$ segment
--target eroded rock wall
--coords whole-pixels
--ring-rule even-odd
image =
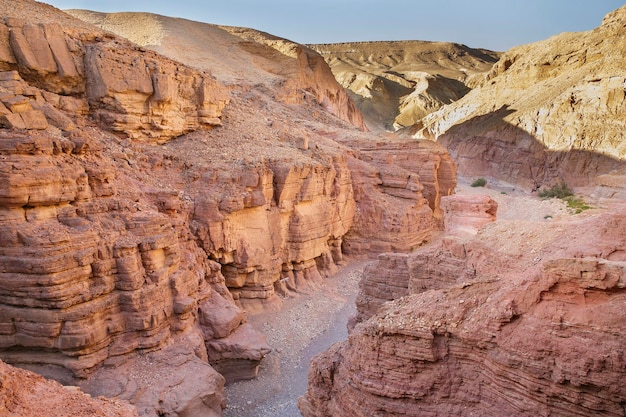
[[[434,289],[439,289],[474,278],[477,268],[494,267],[493,262],[485,262],[487,250],[475,244],[470,250],[459,236],[475,235],[481,226],[496,220],[497,203],[485,195],[468,196],[462,195],[453,195],[442,198],[446,236],[437,243],[420,249],[414,253],[385,253],[380,255],[377,262],[367,267],[359,284],[359,292],[356,300],[357,314],[353,321],[353,325],[366,320],[376,314],[385,303],[408,295]]]
[[[354,179],[354,191],[357,204],[357,213],[354,226],[346,238],[345,250],[349,253],[378,253],[395,251],[407,252],[418,247],[431,239],[433,232],[443,229],[443,220],[440,202],[442,197],[454,194],[456,185],[456,168],[446,150],[437,144],[426,141],[411,141],[389,137],[372,140],[347,140],[342,142],[356,151],[355,157],[349,161]]]
[[[183,225],[188,222],[184,211],[160,212],[155,202],[109,160],[103,156],[102,143],[84,135],[54,136],[50,132],[25,134],[14,130],[1,132],[3,185],[1,195],[2,270],[0,284],[1,354],[5,361],[35,370],[67,383],[88,377],[100,367],[123,362],[133,353],[159,350],[180,338],[195,334],[195,345],[188,354],[207,360],[207,342],[235,334],[244,318],[241,312],[231,321],[203,314],[202,308],[207,301],[219,298],[234,311],[238,311],[227,289],[218,264],[207,259]],[[222,332],[207,332],[203,328],[221,328]],[[215,372],[207,365],[207,372]]]
[[[196,203],[192,225],[201,245],[211,258],[221,263],[228,287],[236,298],[246,309],[254,311],[264,307],[278,308],[281,302],[278,296],[313,284],[334,271],[342,256],[341,243],[343,237],[352,226],[356,206],[352,189],[352,180],[346,156],[339,154],[329,159],[329,165],[314,161],[294,163],[289,161],[262,164],[229,173],[229,178],[207,180],[209,194]],[[211,187],[221,187],[221,194],[210,192]],[[206,172],[206,176],[221,176],[218,172]],[[220,196],[218,202],[209,196]]]

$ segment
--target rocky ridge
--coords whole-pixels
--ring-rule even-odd
[[[445,145],[453,156],[460,172],[465,177],[483,176],[533,190],[562,180],[573,186],[593,185],[598,175],[623,174],[626,140],[624,136],[626,113],[626,76],[623,69],[626,44],[626,9],[622,7],[607,16],[597,29],[580,33],[565,33],[537,43],[516,47],[505,53],[477,87],[460,100],[426,117],[413,127],[413,137],[435,140]]]
[[[346,93],[336,82],[332,73],[319,54],[307,47],[273,35],[247,28],[220,26],[145,13],[118,13],[110,14],[81,10],[68,10],[67,12],[83,20],[115,33],[149,49],[194,67],[208,70],[226,85],[234,85],[243,82],[250,85],[263,84],[277,100],[291,104],[317,103],[329,112],[361,129],[366,129],[360,113]],[[206,50],[207,41],[213,46],[211,51]]]
[[[407,153],[406,160],[423,161],[419,169],[389,157],[389,150],[366,149],[380,139],[359,130],[358,113],[316,54],[296,47],[296,59],[211,26],[218,47],[239,46],[232,55],[216,53],[223,61],[245,59],[248,66],[237,66],[239,74],[226,76],[232,67],[216,65],[215,72],[168,58],[71,17],[51,7],[28,0],[0,2],[4,25],[0,23],[0,123],[0,234],[0,358],[92,393],[124,399],[136,405],[140,415],[222,415],[224,382],[256,376],[259,363],[271,348],[246,321],[247,312],[280,307],[281,298],[312,287],[342,262],[344,250],[357,255],[366,250],[408,249],[427,241],[442,223],[436,217],[439,196],[453,192],[456,176],[446,152],[437,144],[395,146]],[[418,234],[395,237],[393,232],[410,226]],[[286,62],[285,71],[277,76],[266,67]],[[381,243],[365,247],[360,242],[376,234]],[[369,201],[386,201],[373,213],[367,211]],[[218,62],[217,55],[203,54],[195,59]],[[194,22],[175,22],[197,28]]]

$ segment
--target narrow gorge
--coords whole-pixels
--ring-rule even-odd
[[[331,278],[348,265],[366,265],[347,339],[312,359],[307,390],[297,402],[302,416],[489,415],[625,415],[626,394],[619,383],[625,372],[622,300],[626,277],[624,128],[626,117],[626,8],[617,9],[594,31],[560,36],[500,53],[453,44],[420,42],[302,45],[253,29],[221,26],[144,13],[108,13],[59,9],[31,0],[0,0],[0,411],[0,415],[40,415],[36,392],[59,415],[222,416],[228,406],[224,385],[257,378],[267,360],[281,354],[257,318],[280,313],[285,305],[319,292],[332,300]],[[537,192],[566,181],[593,208],[577,215],[560,202],[538,199]],[[486,178],[487,188],[465,186],[478,177]]]

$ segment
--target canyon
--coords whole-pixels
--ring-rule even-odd
[[[80,10],[63,11],[31,0],[0,0],[0,332],[1,412],[38,414],[20,380],[62,403],[82,402],[88,415],[221,416],[227,404],[224,386],[257,377],[264,361],[276,354],[255,317],[280,314],[284,304],[326,288],[330,277],[357,259],[373,258],[363,272],[348,338],[311,361],[308,390],[298,401],[301,415],[624,415],[623,313],[626,177],[624,165],[626,8],[616,10],[594,31],[560,36],[500,53],[453,44],[420,42],[302,45],[253,29],[221,26],[143,13],[103,13]],[[576,215],[557,201],[537,199],[535,192],[565,180],[594,208]],[[478,176],[487,178],[487,189],[463,185]]]
[[[599,28],[588,32],[563,34],[535,44],[522,46],[506,52],[488,73],[461,99],[429,114],[405,132],[411,136],[444,144],[455,161],[460,175],[467,183],[479,177],[489,187],[441,198],[445,234],[411,253],[386,253],[365,270],[356,303],[357,311],[348,339],[312,359],[307,393],[298,400],[303,417],[336,415],[349,416],[466,416],[479,415],[622,416],[625,412],[624,392],[618,387],[624,370],[623,329],[623,302],[626,274],[624,188],[626,184],[623,155],[626,100],[626,77],[623,70],[623,49],[626,44],[626,7],[607,15]],[[594,207],[581,213],[572,207],[557,215],[532,192],[565,183],[577,186],[578,196]]]

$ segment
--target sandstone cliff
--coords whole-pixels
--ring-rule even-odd
[[[352,320],[352,325],[370,319],[388,301],[392,301],[404,296],[429,289],[438,289],[447,287],[466,276],[465,272],[459,276],[460,265],[463,261],[467,249],[451,236],[475,235],[483,225],[495,221],[498,204],[491,197],[484,195],[471,196],[463,195],[453,195],[442,198],[446,236],[441,242],[429,249],[423,248],[418,254],[400,253],[385,253],[380,255],[377,262],[370,265],[365,271],[364,276],[359,284],[359,292],[356,300],[357,314]]]
[[[246,312],[279,307],[283,296],[308,288],[333,271],[346,250],[359,255],[365,250],[409,249],[425,242],[440,225],[439,197],[453,192],[456,178],[448,153],[438,144],[415,145],[409,140],[399,141],[394,150],[408,153],[397,161],[388,150],[365,151],[380,138],[356,129],[360,117],[339,85],[330,83],[330,72],[318,55],[297,46],[295,59],[262,43],[254,44],[217,27],[201,36],[215,36],[215,52],[194,57],[204,64],[178,62],[32,0],[0,1],[0,124],[0,356],[8,362],[84,388],[86,392],[125,399],[136,405],[141,416],[222,415],[224,382],[256,376],[260,360],[271,350],[262,336],[246,323]],[[366,248],[361,242],[374,234],[384,243]],[[166,48],[174,56],[176,33],[168,32],[172,43]],[[174,20],[190,30],[201,24]],[[266,66],[285,67],[275,76]],[[386,201],[371,212],[370,201]],[[395,237],[397,229],[414,231]],[[241,54],[246,47],[256,53]]]
[[[449,236],[437,244],[409,255],[386,255],[367,274],[383,296],[396,302],[368,304],[371,310],[361,310],[369,319],[356,326],[347,341],[336,345],[312,360],[308,393],[298,402],[304,417],[335,415],[350,416],[384,415],[388,416],[449,415],[531,416],[542,415],[567,416],[623,416],[626,393],[619,384],[624,372],[624,312],[622,307],[626,275],[624,245],[626,218],[623,204],[610,211],[597,211],[581,217],[549,221],[501,221],[483,226],[477,236],[465,235]]]
[[[59,23],[36,23],[24,19],[8,17],[0,27],[2,42],[0,66],[2,70],[17,70],[30,87],[38,87],[46,93],[38,93],[16,85],[21,80],[12,72],[5,73],[5,85],[17,95],[1,108],[2,124],[9,128],[45,129],[47,125],[40,113],[48,112],[47,119],[62,130],[68,128],[69,121],[54,110],[64,110],[76,114],[87,113],[108,128],[134,138],[162,142],[204,126],[220,125],[221,112],[228,101],[228,92],[208,74],[186,67],[104,33],[84,31],[66,35]],[[29,105],[25,96],[36,102],[34,110]]]
[[[625,71],[626,31],[626,9],[622,7],[606,17],[600,27],[588,32],[562,34],[538,43],[517,47],[507,52],[486,76],[480,85],[462,99],[426,117],[414,127],[414,137],[437,140],[450,150],[463,177],[483,176],[519,185],[530,190],[562,180],[573,186],[592,185],[596,176],[622,167],[626,156],[626,140],[624,136],[626,115],[626,75]]]
[[[411,41],[397,41],[393,42],[364,42],[310,45],[326,59],[337,79],[349,92],[366,119],[371,129],[380,129],[395,130],[412,125],[428,114],[461,98],[472,89],[477,75],[488,72],[501,54],[491,51],[469,48],[463,45],[441,42]]]

